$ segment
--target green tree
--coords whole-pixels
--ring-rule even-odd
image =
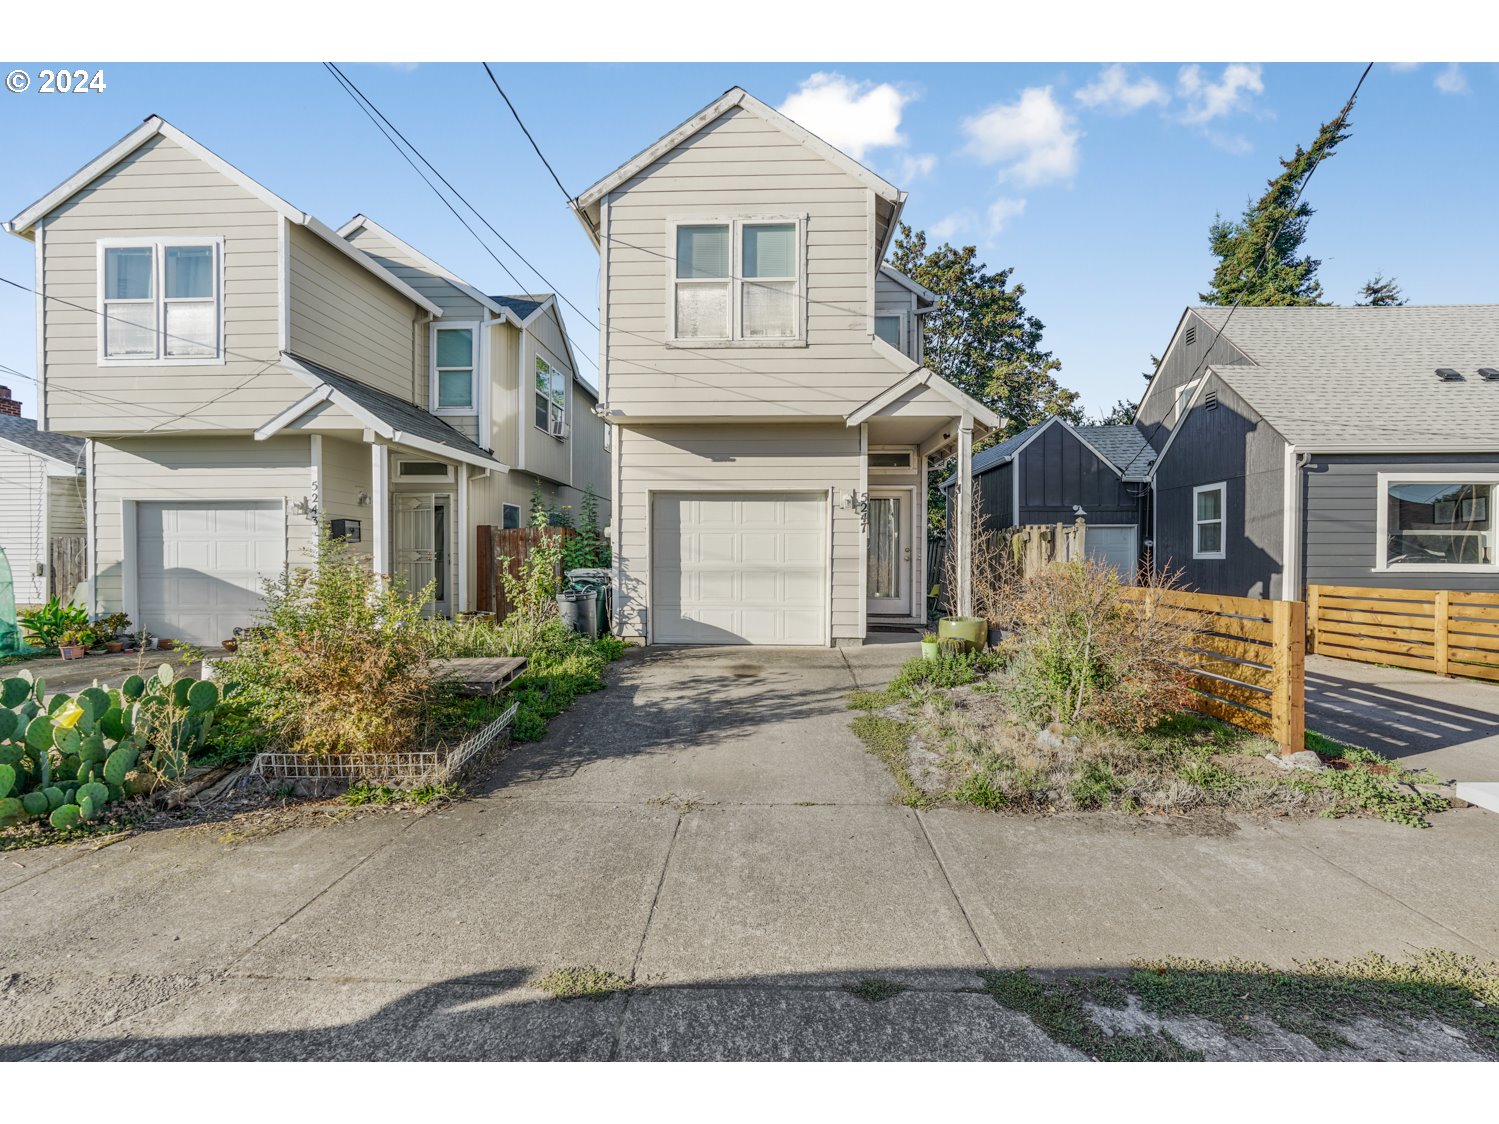
[[[1292,158],[1281,160],[1282,172],[1268,182],[1264,195],[1249,204],[1240,219],[1232,222],[1218,215],[1210,228],[1210,249],[1218,260],[1209,291],[1200,294],[1200,299],[1210,305],[1280,306],[1324,304],[1323,290],[1316,276],[1321,261],[1301,253],[1313,207],[1297,198],[1313,169],[1350,135],[1347,118],[1351,103],[1331,122],[1322,125],[1310,148],[1297,147]]]
[[[1099,425],[1128,425],[1133,423],[1139,405],[1126,399],[1119,399],[1108,411],[1101,413],[1093,423]]]
[[[1388,307],[1405,305],[1407,301],[1396,279],[1392,277],[1387,279],[1380,273],[1376,273],[1373,278],[1366,282],[1359,291],[1355,305],[1367,307]]]

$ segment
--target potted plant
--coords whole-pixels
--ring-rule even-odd
[[[160,638],[155,642],[155,647],[163,651],[171,650],[174,646],[174,641],[169,638]]]
[[[105,650],[109,653],[119,653],[125,649],[124,635],[131,623],[128,615],[122,612],[115,612],[102,617],[95,623],[104,642]]]
[[[923,658],[927,660],[934,660],[938,658],[939,650],[939,638],[937,632],[927,630],[922,633],[921,640],[921,653]]]
[[[86,653],[89,641],[93,638],[85,629],[70,629],[61,635],[58,641],[59,652],[63,660],[74,660],[83,658]]]
[[[969,651],[981,651],[986,645],[988,637],[988,621],[982,617],[945,617],[938,621],[938,640],[950,640],[959,642]]]
[[[142,651],[150,650],[156,647],[157,643],[156,637],[143,625],[134,635],[135,646]]]

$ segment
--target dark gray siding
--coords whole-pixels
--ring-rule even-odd
[[[1187,587],[1223,596],[1280,597],[1284,500],[1283,484],[1285,443],[1282,437],[1220,379],[1213,376],[1205,389],[1217,392],[1217,408],[1205,409],[1201,402],[1188,414],[1171,446],[1156,468],[1155,558],[1158,568],[1180,571]],[[1193,487],[1226,481],[1226,557],[1220,560],[1192,559]]]
[[[1020,524],[1070,522],[1074,520],[1073,504],[1084,508],[1088,522],[1102,524],[1133,524],[1139,522],[1140,499],[1131,493],[1115,471],[1074,435],[1059,425],[1053,425],[1038,435],[1018,456],[1020,476]]]
[[[1488,455],[1319,455],[1312,457],[1303,472],[1303,573],[1308,584],[1473,591],[1499,591],[1499,574],[1382,572],[1374,570],[1380,546],[1377,540],[1378,473],[1382,471],[1441,472],[1452,470],[1456,478],[1466,470],[1491,474],[1499,470],[1499,453]]]
[[[1180,327],[1182,337],[1166,357],[1152,379],[1149,397],[1142,402],[1136,422],[1155,449],[1161,450],[1169,433],[1169,419],[1175,403],[1176,389],[1187,382],[1204,367],[1209,344],[1214,341],[1214,328],[1189,310]],[[1247,357],[1226,339],[1218,339],[1212,350],[1210,363],[1222,365],[1248,362]],[[1191,345],[1185,342],[1186,333],[1195,326],[1195,334]]]
[[[1013,526],[1015,522],[1012,511],[1013,503],[1013,492],[1011,482],[1012,465],[1006,462],[974,477],[975,491],[983,512],[988,518],[988,525],[996,531]]]

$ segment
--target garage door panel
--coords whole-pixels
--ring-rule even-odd
[[[819,494],[771,493],[656,495],[652,507],[652,569],[653,637],[661,643],[699,643],[822,644],[827,586],[825,531],[827,497]]]

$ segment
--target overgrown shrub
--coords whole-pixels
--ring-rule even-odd
[[[528,654],[528,667],[510,688],[509,695],[521,703],[512,730],[514,741],[521,742],[538,740],[544,735],[548,721],[568,709],[579,695],[602,689],[605,685],[603,673],[609,663],[624,653],[626,645],[615,637],[606,636],[590,641],[555,619],[542,626],[536,642]]]
[[[563,532],[550,526],[545,510],[535,509],[533,502],[532,527],[538,530],[538,540],[530,549],[525,558],[512,567],[509,557],[500,558],[500,576],[511,612],[499,626],[502,643],[509,655],[527,655],[541,642],[547,626],[558,618],[556,596],[561,588],[563,553]]]
[[[423,707],[434,690],[431,635],[420,614],[430,589],[409,597],[399,581],[377,575],[345,543],[324,537],[319,545],[316,566],[295,568],[266,585],[266,603],[257,622],[260,627],[240,645],[239,658],[229,662],[225,675],[241,689],[244,703],[276,746],[306,754],[378,754],[406,749],[422,734]]]

